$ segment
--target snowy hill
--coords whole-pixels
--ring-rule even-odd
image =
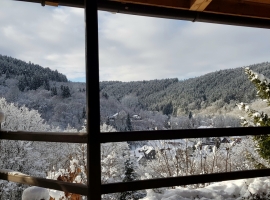
[[[108,81],[100,82],[101,112],[101,121],[106,122],[107,117],[120,112],[132,115],[149,115],[150,111],[156,112],[153,116],[157,122],[159,119],[163,124],[156,124],[149,128],[150,117],[143,117],[149,119],[147,123],[143,120],[133,120],[133,124],[137,127],[136,130],[162,129],[167,115],[173,114],[173,116],[186,116],[192,113],[197,113],[211,106],[221,107],[228,106],[234,107],[235,103],[244,102],[251,102],[257,97],[253,86],[248,80],[242,67],[214,72],[198,77],[180,81],[176,78],[172,79],[168,79],[144,81],[123,82],[117,81]],[[86,88],[85,83],[68,82],[66,76],[56,71],[51,70],[29,62],[29,63],[10,57],[0,55],[0,97],[4,97],[8,102],[12,102],[22,106],[24,105],[30,109],[34,109],[39,111],[48,124],[64,129],[68,126],[80,129],[83,124],[86,117],[86,98],[85,94]],[[250,66],[250,68],[267,76],[270,77],[270,63],[262,63]],[[124,130],[124,126],[117,130]]]

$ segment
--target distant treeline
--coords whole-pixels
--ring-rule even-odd
[[[1,75],[5,75],[7,80],[11,78],[19,80],[18,81],[18,87],[20,91],[29,90],[35,90],[44,85],[44,89],[49,90],[50,90],[50,88],[49,81],[62,82],[66,82],[68,81],[66,76],[60,73],[56,70],[55,71],[48,68],[44,68],[36,64],[30,63],[32,62],[27,63],[23,61],[7,56],[0,55],[0,71]]]
[[[172,79],[168,79],[147,81],[123,82],[117,81],[108,81],[100,83],[100,90],[102,95],[107,97],[111,96],[117,98],[118,100],[122,99],[125,95],[135,95],[144,109],[151,110],[163,111],[164,114],[172,114],[187,113],[191,110],[200,110],[218,101],[219,103],[224,105],[233,102],[250,102],[256,98],[256,93],[254,87],[250,82],[244,73],[244,68],[236,68],[234,69],[227,69],[214,72],[198,77],[180,81],[176,78]],[[263,74],[270,78],[270,63],[266,62],[249,66],[253,70]]]

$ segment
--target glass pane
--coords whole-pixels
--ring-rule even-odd
[[[0,34],[1,39],[0,48],[0,109],[4,116],[1,123],[2,130],[9,131],[54,132],[70,132],[77,133],[85,131],[86,111],[85,59],[84,9],[70,8],[61,6],[57,7],[46,6],[42,8],[41,4],[1,0],[0,23],[1,23]],[[43,142],[0,140],[0,169],[16,171],[32,176],[64,181],[72,183],[87,184],[86,169],[86,144],[51,143]],[[0,199],[18,200],[22,198],[22,191],[30,186],[0,181]]]
[[[106,12],[99,12],[100,76],[100,100],[101,132],[126,132],[126,134],[136,134],[136,131],[146,131],[169,130],[194,129],[224,128],[248,126],[263,126],[270,124],[268,119],[269,107],[269,91],[270,75],[270,65],[268,61],[269,49],[269,30],[180,21],[110,13]],[[237,137],[222,137],[170,140],[142,141],[102,144],[101,150],[102,178],[103,183],[132,181],[137,180],[227,172],[254,169],[268,168],[269,154],[263,155],[263,147],[268,147],[267,136],[265,141],[251,136]],[[147,191],[147,199],[202,199],[217,199],[210,195],[200,195],[198,191],[205,191],[209,188],[219,188],[213,194],[228,198],[236,199],[249,196],[243,193],[221,194],[222,188],[230,188],[221,183],[220,187],[212,183],[183,186],[187,188],[197,188],[197,191],[186,190],[190,197],[185,195],[184,189],[174,187]],[[244,187],[253,188],[252,183],[246,180],[240,184],[243,191],[248,192]],[[260,83],[264,88],[257,93]],[[141,198],[146,195],[146,191],[141,191]],[[237,182],[228,182],[228,184],[237,184]],[[120,194],[114,194],[113,198]],[[258,149],[259,144],[262,148]]]
[[[56,7],[47,6],[43,7],[39,4],[20,2],[13,2],[6,0],[1,1],[1,27],[0,62],[0,86],[1,108],[4,112],[8,120],[2,124],[3,128],[11,130],[54,131],[70,131],[81,130],[86,118],[85,77],[85,52],[84,13],[83,9],[63,7],[62,6]],[[25,117],[24,126],[20,123],[15,127],[10,126],[10,120],[14,120],[14,116],[10,116],[15,109],[21,110],[14,113],[18,119],[26,115],[31,111],[31,116]],[[33,129],[34,119],[40,123]],[[8,111],[6,107],[12,107]],[[27,121],[30,125],[26,124]]]

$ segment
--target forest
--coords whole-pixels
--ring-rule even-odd
[[[269,126],[270,78],[270,62],[263,63],[231,69],[221,70],[186,80],[170,79],[131,82],[109,81],[100,82],[100,128],[101,132],[137,131],[144,130],[191,129],[204,128],[227,128],[243,126]],[[269,167],[270,154],[265,154],[266,138],[238,137],[225,137],[221,138],[207,138],[155,141],[128,142],[101,144],[102,183],[106,183],[156,178],[243,170]],[[86,83],[68,81],[66,76],[56,71],[10,57],[0,55],[0,108],[5,114],[5,120],[1,127],[7,130],[42,131],[86,132]],[[86,144],[65,144],[38,142],[12,141],[0,140],[0,170],[11,170],[34,176],[71,182],[86,184]],[[160,199],[170,190],[179,188],[174,187],[140,191],[136,191],[113,194],[103,195],[103,200],[145,199],[143,200]],[[23,192],[28,186],[0,180],[0,199],[16,200],[21,198]],[[60,200],[81,198],[87,199],[78,195],[54,191],[49,192],[51,200]],[[245,197],[250,197],[249,184],[245,192],[229,194],[234,199]],[[191,192],[201,188],[212,187],[211,183],[185,186]],[[198,199],[211,198],[199,195]],[[251,193],[257,195],[259,191]],[[242,187],[247,187],[243,182]]]

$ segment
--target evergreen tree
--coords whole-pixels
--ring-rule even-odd
[[[82,119],[85,119],[86,117],[86,109],[87,108],[83,107],[82,115]]]
[[[257,95],[262,99],[267,102],[268,106],[270,106],[270,79],[267,78],[263,75],[255,72],[248,68],[247,69],[246,67],[245,72],[250,80],[255,86],[257,90]],[[237,104],[240,110],[244,110],[248,115],[250,119],[251,120],[248,120],[243,117],[241,117],[242,122],[241,124],[246,127],[259,126],[270,126],[270,119],[267,114],[263,112],[259,112],[250,108],[247,104],[243,103],[239,103],[241,104]],[[257,135],[259,136],[254,136],[253,138],[257,145],[257,150],[260,156],[270,162],[270,135]]]
[[[172,114],[173,110],[173,106],[171,101],[170,103],[166,104],[163,108],[162,111],[164,115],[167,115]]]
[[[49,80],[46,78],[44,81],[43,85],[45,90],[49,90],[48,91],[50,90]]]
[[[51,96],[56,96],[57,95],[57,91],[56,87],[52,87],[51,90]]]
[[[68,86],[65,86],[61,85],[61,92],[62,90],[61,96],[64,98],[72,97],[71,96],[70,90]]]
[[[191,110],[189,113],[189,118],[190,120],[193,116]]]
[[[25,77],[21,77],[23,78],[20,78],[18,83],[18,87],[20,91],[24,91],[24,89],[25,89],[27,85]]]
[[[9,70],[7,70],[6,73],[6,79],[7,79],[11,78]]]
[[[126,130],[128,131],[132,131],[133,129],[131,122],[130,116],[128,113],[126,121]]]
[[[125,175],[123,181],[124,182],[128,182],[136,180],[137,177],[134,170],[133,162],[130,161],[130,159],[127,159],[124,164],[125,164]],[[139,193],[136,191],[125,191],[127,192],[122,192],[120,195],[119,200],[136,200],[140,198],[140,193]]]

